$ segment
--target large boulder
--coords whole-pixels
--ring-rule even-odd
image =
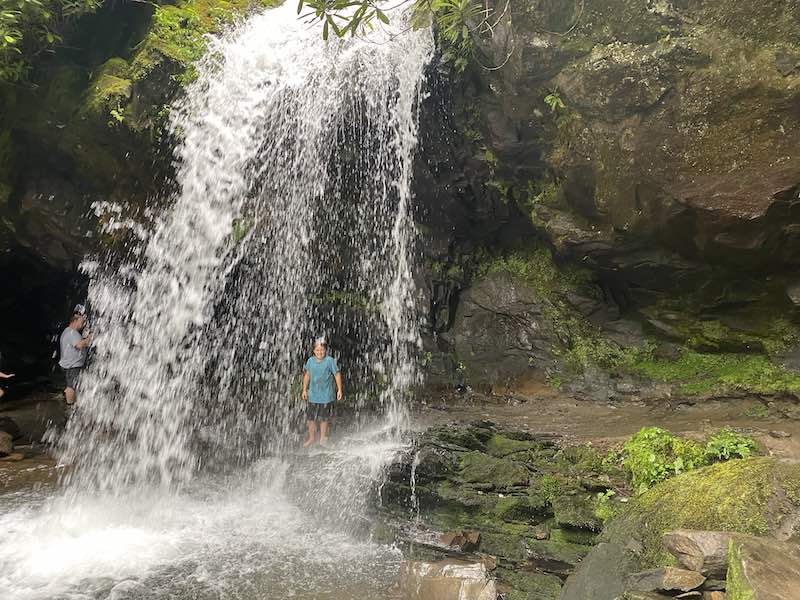
[[[664,534],[675,529],[692,529],[741,533],[772,536],[778,539],[787,539],[796,533],[796,518],[800,513],[800,500],[794,492],[800,485],[800,464],[782,462],[772,458],[752,458],[733,460],[688,472],[658,484],[632,501],[620,515],[610,521],[603,535],[605,539],[627,546],[643,567],[656,567],[670,564],[672,559],[664,542]]]
[[[480,279],[461,296],[453,327],[448,335],[459,358],[463,362],[470,382],[494,382],[515,377],[535,367],[550,365],[553,360],[552,348],[557,342],[551,321],[547,316],[547,300],[537,293],[531,284],[509,273],[497,272]]]
[[[560,600],[611,600],[621,595],[625,590],[625,577],[634,568],[635,563],[623,546],[615,543],[604,542],[597,545],[583,561],[573,574],[568,577],[560,595]]]

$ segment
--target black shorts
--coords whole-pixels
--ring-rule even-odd
[[[70,388],[74,390],[77,389],[78,378],[81,369],[79,366],[74,368],[70,368],[62,369],[64,373],[66,381],[66,387]]]
[[[307,421],[329,421],[333,416],[333,412],[334,402],[330,402],[325,404],[307,402],[306,409],[306,417]]]

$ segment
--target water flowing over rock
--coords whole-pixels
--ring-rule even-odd
[[[139,237],[125,262],[100,256],[83,265],[92,278],[89,291],[97,351],[81,382],[80,408],[60,443],[62,459],[77,466],[73,475],[82,483],[112,489],[150,479],[167,487],[188,480],[208,457],[244,462],[292,443],[301,405],[296,382],[315,335],[330,336],[347,365],[348,383],[357,405],[371,397],[396,425],[402,420],[402,392],[418,378],[412,356],[418,344],[411,273],[413,236],[409,213],[411,166],[417,139],[417,116],[425,70],[433,49],[431,32],[423,29],[395,37],[383,27],[366,37],[325,44],[316,28],[298,21],[292,6],[257,15],[230,35],[212,41],[196,80],[173,110],[171,128],[180,141],[176,154],[178,191],[151,229],[127,222]],[[195,433],[202,428],[205,454]]]

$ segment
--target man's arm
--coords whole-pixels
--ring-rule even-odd
[[[335,374],[335,380],[337,388],[337,401],[341,401],[343,397],[343,391],[342,376],[340,371]]]
[[[92,335],[88,335],[84,338],[82,338],[75,342],[74,347],[78,349],[82,349],[87,347],[91,345],[92,339]]]
[[[310,379],[310,374],[306,370],[303,377],[302,392],[302,400],[308,400],[308,387]]]
[[[14,374],[7,374],[3,372],[0,371],[0,378],[6,379],[14,377]]]

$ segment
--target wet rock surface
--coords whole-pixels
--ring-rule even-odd
[[[731,534],[723,532],[684,530],[677,530],[666,533],[663,539],[665,547],[669,553],[676,557],[679,565],[685,569],[698,572],[710,578],[719,579],[724,577],[727,570],[728,558],[728,546],[731,538]]]
[[[399,579],[399,586],[402,598],[406,600],[439,600],[451,598],[462,600],[497,600],[497,591],[489,571],[483,562],[472,563],[449,560],[432,563],[419,561],[407,561],[401,564]]]
[[[730,600],[777,600],[797,597],[800,592],[800,546],[768,539],[747,537],[736,537],[730,542],[729,561],[726,584],[726,598]]]
[[[563,581],[590,551],[600,527],[593,510],[598,490],[610,488],[616,475],[605,471],[595,455],[558,447],[551,436],[538,436],[501,429],[489,422],[479,422],[468,426],[433,427],[416,438],[414,450],[394,466],[382,491],[384,509],[396,519],[414,521],[398,535],[411,549],[423,547],[434,554],[458,551],[496,557],[498,583],[514,598],[553,598],[558,595]]]

